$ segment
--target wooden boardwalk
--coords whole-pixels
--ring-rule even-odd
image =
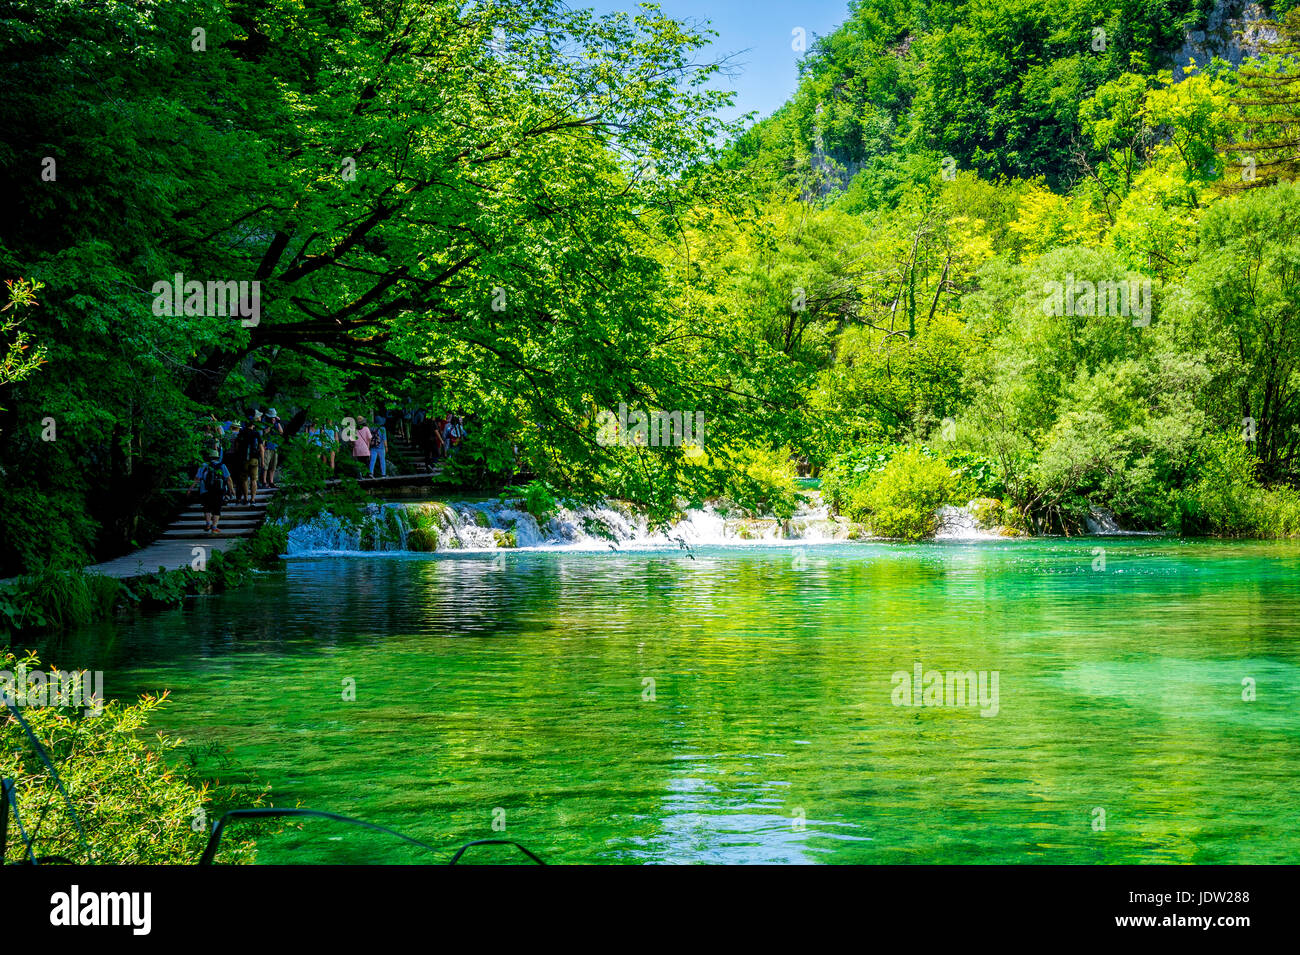
[[[195,498],[154,543],[132,553],[87,568],[87,572],[123,579],[155,573],[160,569],[173,570],[191,566],[198,556],[205,559],[213,553],[231,549],[242,538],[251,536],[264,521],[266,505],[275,491],[259,488],[255,501],[252,505],[227,504],[223,509],[219,535],[205,532],[202,509]]]
[[[223,509],[219,534],[205,533],[202,511],[195,497],[154,543],[131,553],[87,568],[87,572],[123,579],[153,574],[160,569],[173,570],[192,566],[196,558],[231,549],[241,539],[252,535],[264,521],[266,505],[275,491],[259,488],[256,500],[252,505],[227,504]],[[389,488],[431,486],[442,470],[439,466],[429,469],[421,462],[418,450],[407,441],[392,435],[389,447],[399,451],[406,460],[414,462],[416,473],[359,479],[360,487],[369,490]],[[333,486],[358,478],[333,478],[326,483]]]

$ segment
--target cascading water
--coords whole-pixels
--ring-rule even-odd
[[[1129,530],[1122,527],[1111,510],[1093,506],[1085,520],[1085,525],[1089,534],[1103,536],[1158,536],[1159,531],[1151,531]]]
[[[1092,507],[1085,521],[1086,528],[1090,534],[1101,535],[1112,535],[1125,533],[1117,521],[1112,511],[1106,508]]]
[[[344,521],[329,513],[289,530],[288,554],[296,556],[384,552],[408,553],[553,548],[584,550],[661,549],[755,544],[810,543],[865,539],[871,536],[865,526],[831,516],[817,495],[806,495],[799,510],[790,519],[734,517],[712,505],[687,511],[667,526],[652,526],[646,517],[629,505],[616,502],[588,506],[560,507],[544,523],[522,508],[520,501],[436,502],[370,503],[359,522]],[[1020,535],[990,518],[988,502],[973,501],[963,507],[945,506],[938,510],[937,540],[988,540]],[[1089,533],[1103,535],[1142,533],[1121,530],[1110,512],[1097,507],[1087,521]]]
[[[561,507],[542,524],[516,501],[378,503],[369,505],[359,523],[341,520],[329,513],[289,530],[288,554],[297,556],[366,552],[478,551],[523,548],[615,549],[670,548],[789,541],[815,542],[854,539],[867,536],[863,526],[832,517],[818,499],[810,497],[790,519],[729,517],[712,506],[690,510],[667,526],[651,526],[647,518],[627,505],[612,503],[591,506]]]
[[[981,528],[970,506],[960,508],[955,506],[945,505],[939,509],[937,516],[939,524],[935,539],[977,539],[999,536]]]

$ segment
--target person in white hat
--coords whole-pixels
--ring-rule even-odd
[[[266,460],[263,484],[268,487],[276,488],[276,473],[278,462],[278,450],[284,435],[284,428],[275,408],[270,408],[267,413],[267,423],[264,430],[264,436],[266,451]]]

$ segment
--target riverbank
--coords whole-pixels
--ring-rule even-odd
[[[286,544],[286,529],[280,525],[264,525],[235,547],[222,550],[213,546],[184,568],[115,577],[85,571],[50,569],[38,574],[19,577],[0,587],[0,639],[11,639],[25,635],[60,631],[145,610],[180,607],[188,597],[224,592],[246,581],[254,572],[276,567]]]
[[[177,548],[179,568],[150,573],[123,572],[121,582],[93,572],[80,574],[56,571],[20,578],[0,587],[0,638],[21,633],[63,630],[137,610],[180,606],[187,597],[223,592],[242,583],[252,571],[277,567],[280,557],[318,557],[396,553],[419,555],[564,549],[594,551],[679,550],[689,552],[702,547],[797,546],[844,542],[891,542],[867,524],[836,515],[814,487],[801,489],[794,513],[786,517],[756,516],[723,500],[684,509],[664,521],[651,521],[644,509],[625,501],[577,502],[561,498],[457,495],[438,500],[414,499],[376,500],[353,482],[342,486],[287,490],[273,503],[270,519],[233,551],[221,551],[232,542],[201,541],[203,553],[194,556],[194,541],[160,542],[157,546]],[[994,499],[975,499],[963,506],[945,505],[936,510],[931,541],[1053,540],[1052,536],[1031,536],[1008,522],[1008,510]],[[1160,534],[1122,528],[1109,512],[1096,508],[1087,521],[1089,540]],[[1235,539],[1279,539],[1238,534]],[[144,570],[134,554],[132,570]]]

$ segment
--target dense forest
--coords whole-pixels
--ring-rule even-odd
[[[838,30],[809,44],[796,93],[774,116],[730,125],[719,120],[718,66],[702,57],[708,34],[646,8],[600,16],[552,1],[306,0],[296,3],[0,0],[0,184],[15,200],[0,232],[0,274],[9,285],[0,346],[0,574],[84,563],[146,541],[197,458],[199,420],[273,402],[333,418],[388,399],[461,408],[476,421],[455,480],[493,490],[521,471],[566,495],[628,499],[661,516],[711,498],[751,512],[789,513],[799,461],[844,514],[887,536],[924,536],[939,505],[981,500],[991,522],[1030,533],[1077,533],[1097,507],[1129,527],[1190,534],[1280,536],[1299,533],[1300,215],[1300,93],[1294,69],[1300,24],[1283,2],[1264,8],[1277,22],[1233,22],[1243,5],[1202,0],[978,0],[859,0]],[[600,412],[621,406],[702,416],[698,447],[599,441]],[[215,310],[186,291],[186,283],[259,283],[256,313]],[[1240,56],[1188,58],[1189,38],[1211,31]],[[187,299],[159,307],[160,290],[175,282]]]

